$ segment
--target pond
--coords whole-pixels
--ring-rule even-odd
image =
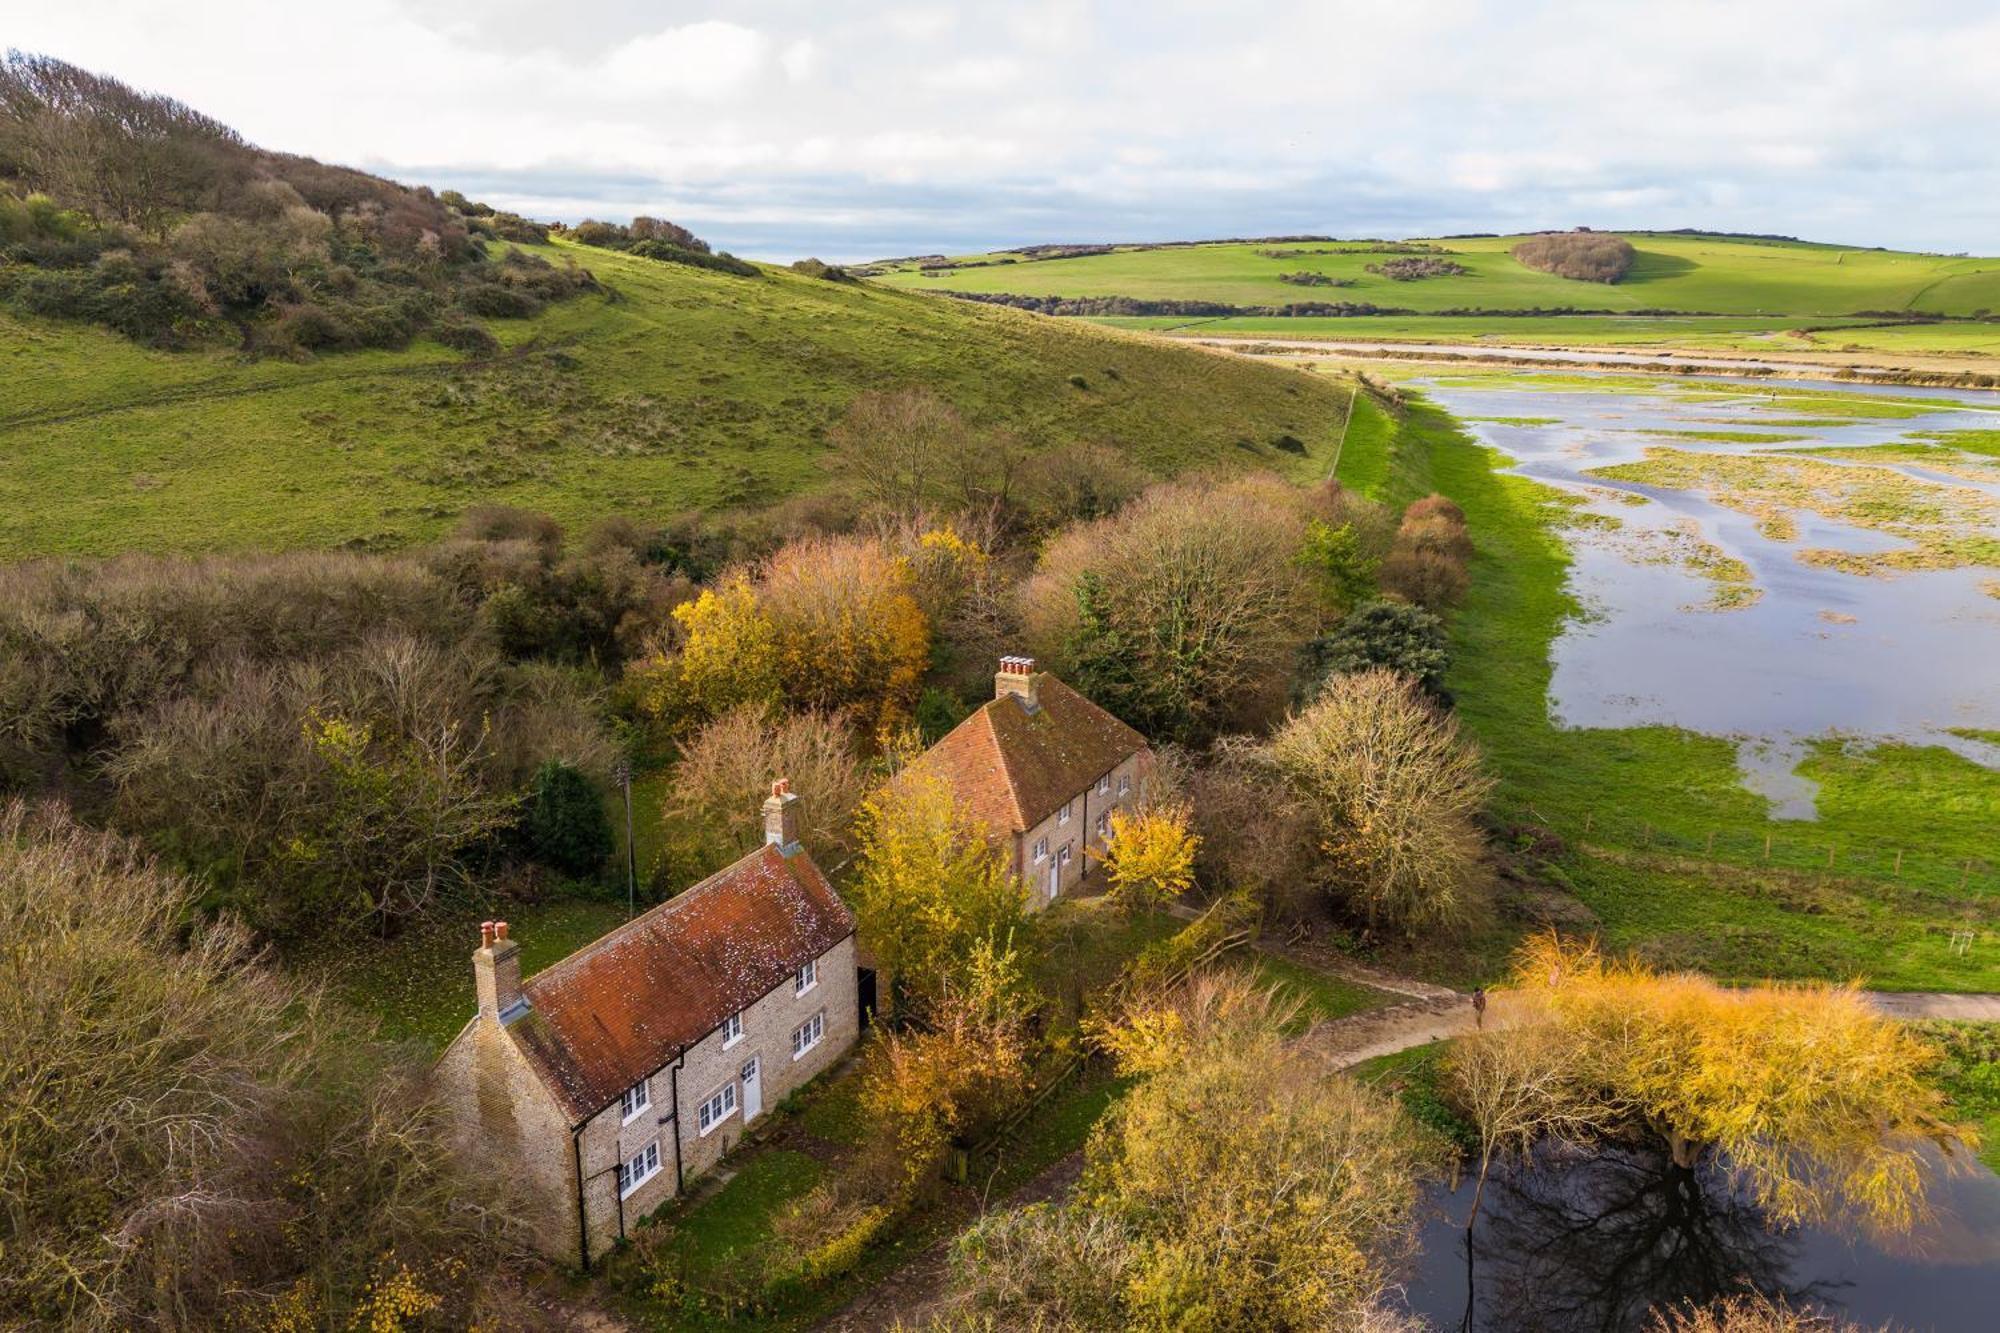
[[[1750,1290],[1837,1312],[1870,1329],[1889,1323],[1905,1333],[1985,1333],[2000,1326],[2000,1177],[1969,1163],[1958,1172],[1940,1175],[1930,1192],[1934,1218],[1906,1237],[1887,1238],[1823,1228],[1773,1229],[1760,1208],[1711,1170],[1700,1175],[1675,1168],[1663,1152],[1619,1145],[1588,1156],[1541,1154],[1528,1168],[1493,1170],[1473,1235],[1470,1329],[1498,1333],[1623,1333],[1644,1328],[1650,1309]],[[1464,1225],[1474,1188],[1469,1178],[1428,1197],[1421,1235],[1422,1252],[1403,1294],[1406,1304],[1442,1333],[1467,1327],[1468,1271]]]
[[[1494,377],[1438,377],[1413,383],[1513,461],[1515,471],[1561,489],[1573,500],[1571,591],[1584,608],[1554,644],[1550,707],[1558,722],[1571,727],[1675,726],[1735,739],[1747,784],[1771,797],[1777,818],[1813,818],[1812,786],[1792,773],[1812,739],[1831,735],[1943,745],[1980,763],[2000,767],[2000,670],[2000,427],[2000,393],[1782,381],[1747,386],[1698,380],[1633,381],[1573,372],[1556,377],[1529,372]]]

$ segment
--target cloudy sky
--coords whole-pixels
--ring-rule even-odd
[[[1589,3],[1457,0],[1087,3],[1079,0],[967,3],[641,3],[637,0],[344,0],[337,7],[247,0],[0,0],[0,43],[60,57],[190,101],[260,143],[449,188],[542,218],[668,216],[733,251],[763,258],[864,258],[1022,243],[1277,234],[1398,235],[1558,226],[1719,228],[1946,251],[2000,252],[2000,5],[1990,0],[1595,0]]]

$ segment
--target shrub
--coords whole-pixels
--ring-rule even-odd
[[[1314,641],[1309,650],[1316,666],[1315,689],[1328,677],[1382,667],[1412,678],[1433,698],[1449,703],[1443,679],[1450,662],[1449,642],[1442,621],[1421,607],[1395,601],[1376,600],[1362,604],[1349,614],[1334,631]]]
[[[1379,573],[1383,589],[1436,612],[1458,604],[1469,586],[1469,561],[1474,550],[1462,510],[1445,497],[1433,495],[1412,503],[1406,510]]]
[[[854,741],[841,716],[811,710],[777,716],[756,707],[739,707],[708,722],[687,741],[674,773],[665,813],[706,845],[708,862],[718,867],[762,843],[761,805],[775,779],[785,778],[800,798],[804,842],[823,866],[844,863],[852,847],[854,818],[870,781],[856,753]]]
[[[808,276],[834,282],[851,283],[857,281],[847,268],[827,264],[815,258],[807,258],[795,262],[790,266],[792,270]]]
[[[423,1066],[374,1043],[315,990],[268,969],[239,927],[200,922],[193,884],[160,870],[118,839],[85,831],[54,811],[33,816],[17,803],[0,809],[0,963],[10,980],[0,991],[0,1056],[8,1095],[0,1098],[0,1207],[9,1219],[9,1245],[0,1254],[0,1324],[77,1329],[406,1326],[370,1320],[393,1311],[449,1323],[538,1329],[548,1323],[505,1274],[532,1262],[525,1230],[492,1173],[460,1173],[442,1115],[423,1093]]]
[[[531,782],[524,823],[531,854],[542,863],[574,875],[592,875],[601,869],[613,850],[614,837],[601,792],[584,773],[571,764],[551,758],[536,769]]]
[[[463,320],[444,320],[431,330],[431,336],[444,346],[474,356],[488,356],[496,354],[500,349],[500,342],[490,331],[475,323]]]
[[[1480,772],[1477,752],[1459,737],[1455,722],[1424,699],[1407,678],[1379,668],[1329,678],[1314,704],[1287,721],[1268,746],[1269,761],[1310,814],[1327,861],[1330,886],[1373,926],[1385,925],[1410,933],[1465,924],[1475,913],[1474,893],[1482,879],[1483,840],[1475,822],[1491,783]]]
[[[793,706],[831,711],[855,708],[865,722],[879,727],[907,718],[929,660],[929,624],[917,601],[908,563],[892,554],[880,541],[829,537],[796,539],[774,553],[757,583],[757,603],[769,617],[775,650],[777,678],[784,697]]]
[[[1468,275],[1472,270],[1454,261],[1428,257],[1424,258],[1400,258],[1366,266],[1368,271],[1401,282],[1421,280],[1438,277]]]
[[[1189,830],[1190,811],[1184,806],[1164,805],[1135,810],[1113,809],[1110,818],[1109,850],[1101,854],[1109,882],[1107,897],[1128,914],[1166,908],[1193,885],[1193,869],[1200,838]]]
[[[1203,741],[1228,728],[1252,726],[1279,710],[1316,615],[1316,595],[1299,557],[1309,534],[1308,496],[1276,478],[1258,475],[1221,483],[1181,483],[1157,487],[1113,517],[1070,529],[1051,540],[1020,595],[1024,627],[1037,656],[1051,663],[1082,691],[1141,731],[1160,739]]]
[[[1618,236],[1580,230],[1576,232],[1543,234],[1518,243],[1511,251],[1514,258],[1525,266],[1568,279],[1613,284],[1626,276],[1637,257],[1631,243]]]

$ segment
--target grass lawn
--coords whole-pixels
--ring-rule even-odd
[[[2000,1024],[1972,1022],[1924,1022],[1918,1028],[1945,1048],[1946,1060],[1937,1072],[1937,1084],[1951,1097],[1956,1115],[1977,1125],[1981,1135],[1980,1158],[1991,1169],[2000,1174]]]
[[[324,969],[337,993],[356,1007],[378,1019],[384,1037],[418,1042],[440,1052],[471,1017],[476,1009],[471,954],[478,946],[480,921],[494,916],[489,910],[448,915],[386,940],[355,935],[299,961],[310,970]],[[519,941],[524,978],[555,962],[627,920],[624,902],[573,899],[532,906],[510,905],[504,911],[513,938]]]
[[[1527,268],[1509,254],[1520,236],[1439,239],[1452,261],[1470,270],[1466,275],[1402,282],[1368,270],[1390,257],[1361,245],[1319,243],[1223,243],[1152,249],[1126,248],[1102,255],[1019,262],[928,273],[908,265],[875,281],[915,289],[1220,301],[1238,305],[1282,305],[1306,301],[1349,302],[1419,311],[1559,309],[1618,311],[1656,310],[1768,320],[1785,317],[1836,317],[1881,310],[1957,315],[2000,307],[2000,260],[1871,250],[1805,242],[1627,232],[1638,258],[1628,276],[1613,285],[1568,280]],[[1310,271],[1346,281],[1342,287],[1306,287],[1280,282],[1279,274]]]
[[[531,320],[493,321],[504,353],[472,361],[425,341],[403,350],[330,355],[303,362],[246,360],[232,351],[159,352],[94,327],[0,313],[0,556],[404,545],[437,537],[475,502],[524,505],[580,526],[612,513],[657,518],[688,511],[760,505],[827,484],[823,432],[860,392],[923,385],[955,403],[974,423],[1009,428],[1033,446],[1105,440],[1157,471],[1267,466],[1304,478],[1324,475],[1348,389],[1298,370],[1091,326],[767,269],[758,279],[733,276],[557,242],[547,256],[588,266],[607,290],[553,306]],[[1306,443],[1304,456],[1278,446],[1285,435]]]
[[[1288,998],[1296,998],[1303,1003],[1306,1022],[1333,1020],[1393,1002],[1399,997],[1368,987],[1348,982],[1284,958],[1262,953],[1253,954],[1252,970],[1259,984],[1278,987]]]
[[[1546,704],[1553,636],[1579,610],[1566,590],[1566,496],[1533,480],[1500,472],[1506,460],[1466,436],[1445,413],[1419,399],[1401,426],[1390,471],[1388,496],[1402,501],[1436,488],[1465,507],[1477,549],[1470,595],[1453,621],[1455,659],[1450,681],[1463,725],[1482,745],[1501,784],[1495,804],[1503,818],[1552,828],[1571,846],[1551,870],[1600,917],[1608,944],[1731,979],[1855,976],[1889,989],[2000,990],[2000,943],[1993,934],[1995,902],[1976,877],[1960,892],[1961,863],[1991,859],[2000,818],[2000,775],[1942,749],[1886,745],[1862,752],[1823,743],[1801,770],[1821,785],[1817,824],[1771,822],[1766,801],[1741,786],[1732,742],[1672,728],[1566,729],[1553,725]],[[1969,919],[1981,924],[1982,940],[1963,958],[1952,953],[1951,932]],[[1899,846],[1912,852],[1897,876],[1891,856]],[[1827,847],[1836,848],[1836,869],[1825,869]]]

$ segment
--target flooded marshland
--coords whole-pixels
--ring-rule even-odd
[[[1673,726],[1735,739],[1747,783],[1770,797],[1779,818],[1812,818],[1813,788],[1792,772],[1812,741],[1829,736],[1944,746],[1986,765],[2000,764],[2000,393],[1786,382],[1642,381],[1528,373],[1497,377],[1440,377],[1415,383],[1482,440],[1514,459],[1514,471],[1559,488],[1570,499],[1571,592],[1583,607],[1554,644],[1549,708],[1569,727]]]

